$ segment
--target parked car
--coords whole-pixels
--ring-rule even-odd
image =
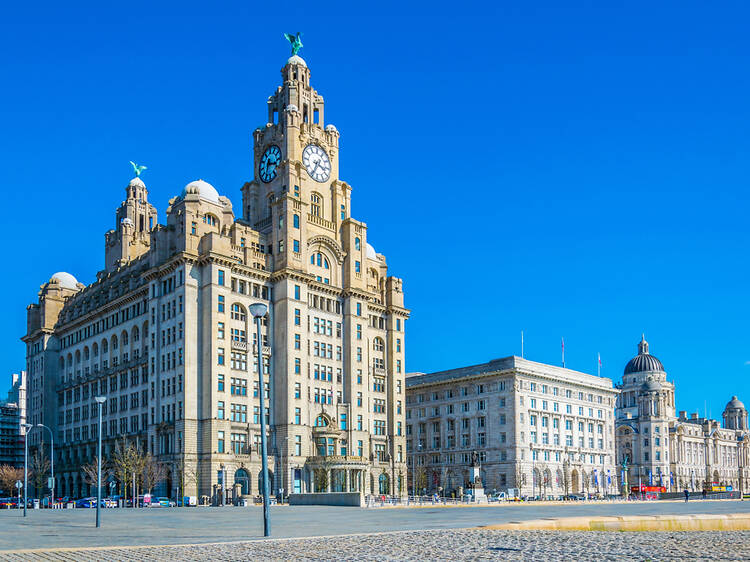
[[[152,500],[151,507],[175,507],[177,502],[171,500],[167,497],[159,497]]]
[[[96,508],[97,498],[95,497],[85,497],[87,498],[82,498],[76,501],[76,508]]]
[[[574,501],[581,501],[585,499],[585,496],[581,494],[569,494],[563,498],[565,499],[563,500]]]

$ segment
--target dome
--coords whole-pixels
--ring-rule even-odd
[[[337,128],[332,124],[328,124],[327,126],[326,124],[325,131],[333,133],[338,132]]]
[[[306,62],[298,55],[294,55],[287,60],[287,64],[297,64],[302,66],[307,67]]]
[[[129,185],[130,186],[144,187],[145,189],[145,185],[143,181],[138,177],[135,177],[130,180]]]
[[[66,272],[57,272],[52,275],[49,282],[56,282],[62,287],[68,289],[77,289],[78,282],[74,276]]]
[[[641,387],[641,390],[644,391],[648,392],[655,391],[660,391],[661,387],[659,383],[652,379],[650,379],[644,383]]]
[[[200,179],[186,185],[180,197],[184,198],[188,195],[197,194],[200,198],[216,204],[220,204],[219,199],[219,195],[216,189],[210,184]]]
[[[366,258],[376,260],[377,256],[376,252],[374,248],[371,244],[367,243],[366,246]]]
[[[651,372],[655,371],[664,372],[664,368],[663,365],[659,359],[649,353],[648,347],[648,343],[642,335],[642,339],[638,346],[639,351],[638,355],[630,360],[626,366],[624,372],[625,375],[634,373]]]
[[[732,399],[727,404],[725,408],[725,410],[734,409],[745,409],[745,408],[744,404],[740,401],[739,401],[737,396],[732,396]]]

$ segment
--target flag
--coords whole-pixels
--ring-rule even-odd
[[[594,469],[594,485],[597,486],[598,486],[598,473],[596,469]]]
[[[611,484],[611,477],[610,470],[608,470],[607,473],[607,485],[610,486]]]
[[[600,377],[601,373],[602,362],[601,360],[600,353],[597,353],[598,365],[598,374]]]
[[[652,471],[649,471],[649,486],[653,486],[653,475]]]

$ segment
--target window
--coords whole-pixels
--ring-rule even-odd
[[[218,402],[217,411],[217,419],[224,419],[225,415],[225,404],[222,400]]]
[[[359,251],[361,248],[361,242],[359,237],[355,237],[354,242],[355,250]]]
[[[326,257],[321,254],[320,252],[311,254],[310,261],[311,265],[316,265],[325,269],[330,269],[329,263]]]
[[[295,285],[294,288],[294,297],[296,300],[300,300],[301,290],[301,289],[299,285]]]
[[[217,331],[217,335],[218,339],[224,339],[225,335],[225,326],[224,322],[219,322],[218,324]]]
[[[225,352],[224,348],[218,348],[218,364],[220,365],[224,365],[225,363]]]
[[[223,392],[225,388],[224,386],[225,384],[225,379],[223,374],[218,374],[218,381],[217,390]]]
[[[298,425],[302,424],[301,423],[301,408],[295,408],[294,419],[294,423]]]
[[[218,312],[222,313],[225,312],[225,298],[223,295],[219,295],[218,298]]]
[[[299,240],[293,239],[293,251],[296,253],[300,253],[300,244]]]
[[[298,214],[294,214],[293,217],[293,226],[295,229],[299,229],[300,227],[300,217]]]
[[[314,192],[311,196],[311,213],[313,216],[320,217],[321,215],[321,196]]]
[[[295,309],[294,314],[294,325],[299,326],[301,325],[301,313],[300,309]]]
[[[360,261],[356,261],[355,259],[355,273],[361,273],[361,265]]]
[[[217,442],[217,452],[220,453],[224,453],[225,449],[225,435],[224,431],[218,431],[217,433],[218,437]]]
[[[244,307],[236,303],[231,305],[231,317],[233,320],[246,321],[246,313]]]
[[[340,205],[340,214],[341,220],[344,220],[346,218],[345,213],[345,207],[342,203],[342,205]]]
[[[222,270],[218,270],[218,284],[223,286],[224,284],[225,286],[225,272]],[[207,217],[209,216],[207,215],[206,215]]]

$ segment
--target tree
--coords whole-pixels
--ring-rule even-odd
[[[29,474],[35,491],[35,495],[39,495],[39,491],[45,488],[50,468],[50,462],[44,453],[37,449],[32,458],[29,467]]]
[[[144,490],[151,494],[153,488],[165,479],[168,473],[168,469],[166,465],[158,461],[149,453],[147,453],[144,458],[143,467],[143,484]]]
[[[427,472],[424,466],[418,466],[414,474],[414,483],[415,487],[414,494],[416,495],[420,495],[420,492],[426,489],[427,485]]]
[[[98,468],[99,466],[98,457],[94,457],[92,461],[89,463],[82,465],[81,468],[85,476],[86,481],[95,488],[98,480]],[[103,458],[102,463],[101,475],[102,481],[102,488],[105,489],[106,483],[108,481],[111,474],[111,468],[107,460]]]
[[[13,495],[15,491],[15,482],[23,480],[23,469],[14,467],[9,465],[0,465],[0,489],[6,492],[7,495]]]
[[[130,442],[123,436],[122,441],[116,442],[114,454],[112,458],[112,469],[116,479],[120,482],[125,500],[127,500],[129,486],[133,484],[133,477],[137,475],[142,474],[143,470],[145,454],[134,444]]]
[[[192,466],[185,463],[184,456],[180,456],[178,460],[175,463],[175,468],[178,486],[181,493],[180,499],[184,498],[185,492],[185,487],[190,484],[197,482],[197,473]],[[225,481],[224,485],[226,488],[227,484]]]
[[[526,484],[526,475],[521,464],[516,462],[514,466],[515,486],[518,490],[518,495],[521,496],[523,486]],[[533,495],[533,489],[532,492]]]

